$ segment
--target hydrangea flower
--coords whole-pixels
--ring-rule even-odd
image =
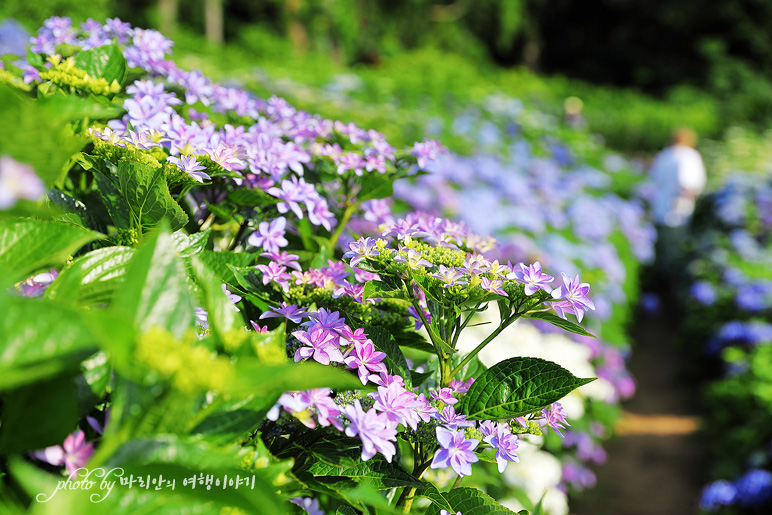
[[[525,293],[530,296],[540,289],[550,293],[552,288],[548,285],[554,280],[554,277],[544,273],[543,274],[540,262],[538,261],[526,267],[523,263],[519,263],[520,269],[508,274],[508,279],[514,279],[525,284]]]
[[[274,282],[280,286],[284,291],[286,293],[289,289],[289,281],[292,276],[286,272],[286,267],[280,266],[275,262],[271,262],[267,265],[256,265],[256,268],[263,273],[263,284],[267,284]]]
[[[36,174],[33,168],[26,164],[21,163],[6,155],[0,156],[0,209],[7,209],[13,206],[20,199],[36,201],[45,195],[46,188],[43,182]]]
[[[320,327],[316,327],[309,332],[303,331],[295,331],[291,334],[300,341],[304,346],[297,349],[294,356],[294,361],[297,362],[312,357],[316,361],[324,365],[328,365],[332,362],[343,362],[343,357],[340,351],[339,344],[339,337],[334,333],[326,330]]]
[[[369,238],[361,238],[358,240],[349,244],[349,248],[350,250],[343,255],[344,260],[350,258],[351,260],[349,264],[351,267],[355,267],[360,263],[368,258],[380,255],[379,251],[375,249],[376,241],[368,237]]]
[[[211,180],[211,177],[206,173],[201,170],[206,170],[206,167],[202,166],[193,155],[181,155],[179,158],[174,156],[167,157],[167,161],[173,163],[181,170],[186,173],[195,180],[200,183],[202,183],[206,180]]]
[[[539,425],[543,427],[548,426],[554,430],[559,436],[563,437],[564,435],[559,431],[569,425],[566,419],[566,414],[562,406],[559,402],[555,402],[540,412],[542,417],[539,421]]]
[[[403,256],[401,253],[397,253],[392,260],[394,261],[406,264],[409,268],[415,270],[421,267],[432,267],[433,265],[431,262],[421,257],[421,253],[411,248],[405,249],[407,256]]]
[[[71,476],[80,468],[86,465],[86,464],[94,453],[93,444],[85,442],[85,433],[79,429],[67,436],[62,446],[52,446],[42,450],[33,452],[32,456],[37,459],[48,463],[55,466],[65,465],[68,473]]]
[[[439,265],[437,272],[430,275],[440,280],[444,283],[442,287],[446,288],[457,285],[464,285],[468,282],[461,280],[464,276],[464,272],[452,267],[447,267],[443,265]]]
[[[301,308],[294,304],[287,304],[286,302],[282,302],[278,308],[269,308],[269,311],[264,312],[260,317],[260,319],[275,317],[283,317],[295,323],[299,323],[303,318],[308,316],[308,312],[303,308]]]
[[[364,445],[361,456],[363,461],[367,461],[379,451],[390,463],[396,451],[394,443],[396,441],[397,427],[384,413],[377,413],[374,407],[365,413],[357,399],[353,405],[344,406],[344,412],[350,421],[345,430],[345,434],[351,437],[358,436]]]
[[[564,285],[554,289],[551,296],[555,299],[563,299],[557,302],[553,302],[552,306],[561,318],[566,318],[565,313],[572,313],[576,315],[578,321],[581,322],[585,311],[589,309],[595,309],[593,302],[587,297],[590,287],[589,283],[580,283],[578,274],[573,280],[564,273],[562,273]]]
[[[32,277],[19,284],[19,289],[22,296],[27,297],[39,297],[43,295],[45,291],[53,282],[58,276],[58,272],[54,269],[52,269],[48,272],[43,272]]]
[[[366,384],[371,373],[387,373],[387,369],[382,362],[386,355],[384,352],[377,351],[371,340],[366,340],[363,344],[358,341],[354,341],[354,349],[351,355],[346,358],[345,362],[349,367],[357,369],[358,375],[363,385]]]
[[[258,225],[258,230],[250,235],[247,242],[252,246],[261,247],[268,253],[279,253],[280,247],[284,247],[288,245],[288,241],[285,237],[286,219],[283,217],[278,217],[269,222],[265,220]]]
[[[463,430],[458,430],[452,431],[439,426],[436,429],[437,440],[440,445],[434,456],[430,467],[434,469],[451,467],[461,477],[472,474],[472,469],[471,464],[480,460],[474,452],[480,441],[476,439],[466,439]]]
[[[512,433],[508,425],[504,424],[496,424],[495,429],[492,433],[484,437],[483,441],[489,444],[492,448],[496,450],[496,459],[499,473],[503,473],[509,462],[519,463],[519,458],[515,452],[518,447],[518,436]]]

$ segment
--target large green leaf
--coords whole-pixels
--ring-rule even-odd
[[[84,306],[106,303],[111,301],[115,293],[122,285],[125,279],[126,265],[134,254],[134,249],[127,247],[116,246],[98,249],[82,256],[67,266],[59,275],[46,292],[46,296],[53,299],[62,299]]]
[[[503,361],[493,366],[474,382],[458,407],[459,411],[466,414],[470,420],[501,419],[517,417],[545,408],[575,389],[594,380],[577,378],[567,370],[556,364],[539,358],[515,357]]]
[[[117,44],[102,46],[79,52],[75,57],[75,63],[77,67],[84,70],[91,76],[97,78],[104,78],[109,84],[114,80],[121,84],[126,76],[127,66],[126,61],[121,50]]]
[[[256,260],[259,254],[251,253],[219,252],[204,249],[196,254],[199,259],[224,282],[230,284],[235,284],[238,282],[231,267],[241,268],[251,266]]]
[[[44,268],[59,265],[84,245],[99,238],[100,234],[72,224],[33,219],[22,219],[18,220],[0,220],[0,284],[17,282]]]
[[[0,428],[0,447],[5,453],[29,451],[40,449],[53,445],[61,445],[65,438],[75,427],[80,417],[73,376],[65,374],[55,378],[30,384],[5,392],[1,396],[3,407],[3,416]]]
[[[228,333],[243,326],[243,320],[235,306],[226,295],[222,288],[223,282],[196,256],[192,256],[191,263],[195,277],[202,294],[203,306],[207,310],[209,326],[211,330],[221,342],[226,342],[228,338]]]
[[[567,331],[581,335],[596,338],[594,336],[579,325],[573,322],[564,319],[550,312],[540,311],[535,312],[530,312],[523,316],[526,318],[536,319],[548,322]]]
[[[440,492],[434,485],[429,485],[423,495],[429,498],[432,502],[426,513],[428,515],[439,515],[443,509],[452,514],[460,512],[466,515],[517,515],[513,511],[497,503],[492,497],[477,489],[465,487],[452,489],[448,492]]]
[[[219,444],[235,443],[241,441],[265,420],[265,415],[274,403],[272,399],[260,394],[254,395],[220,404],[218,409],[211,411],[193,430],[193,435],[198,435],[209,443]]]
[[[94,173],[94,177],[98,186],[97,191],[102,202],[114,226],[119,229],[126,230],[131,228],[131,216],[128,204],[126,200],[111,179],[99,173]]]
[[[241,358],[234,366],[237,374],[224,386],[223,391],[233,395],[247,395],[259,393],[267,397],[276,399],[284,392],[292,390],[304,390],[313,388],[326,387],[341,389],[361,389],[362,386],[356,375],[332,366],[326,366],[314,363],[293,363],[274,365],[268,365],[255,358]]]
[[[8,154],[16,160],[30,165],[48,187],[58,183],[66,171],[64,168],[72,154],[80,150],[85,143],[85,139],[76,137],[66,126],[69,121],[86,114],[93,114],[94,103],[71,95],[56,95],[49,98],[34,100],[21,96],[4,84],[0,84],[0,148],[0,154]]]
[[[276,494],[272,486],[257,476],[253,487],[250,473],[233,465],[240,461],[235,453],[200,442],[193,443],[181,438],[165,435],[151,438],[132,440],[121,446],[107,461],[105,468],[121,467],[126,474],[157,476],[162,473],[166,479],[175,479],[177,484],[176,493],[205,502],[213,502],[221,506],[235,506],[249,513],[285,513],[284,503]],[[236,476],[250,476],[250,486],[237,488],[213,484],[209,490],[204,486],[198,486],[194,489],[183,485],[184,479],[202,474],[213,476],[213,480],[222,481],[225,476],[235,480]]]
[[[386,283],[385,282],[372,280],[367,282],[364,287],[363,299],[377,298],[386,299],[407,299],[406,293],[401,289],[395,289]]]
[[[142,246],[137,250],[129,263],[124,285],[115,300],[116,309],[129,319],[134,321],[142,331],[155,326],[163,328],[180,338],[194,323],[194,310],[193,295],[189,286],[184,265],[176,253],[177,248],[169,232],[163,229],[147,238]]]
[[[420,489],[424,489],[424,484],[404,470],[395,463],[389,463],[379,454],[366,461],[357,460],[353,466],[338,466],[330,464],[318,459],[313,454],[305,453],[297,458],[293,471],[297,474],[310,474],[314,476],[347,478],[359,483],[366,483],[379,490],[386,490],[397,487],[408,487]],[[362,442],[357,442],[360,446]]]
[[[88,320],[91,314],[80,312],[43,299],[23,299],[0,293],[0,336],[0,391],[56,375],[69,370],[77,370],[81,361],[96,350],[96,340]]]
[[[131,161],[121,161],[118,165],[118,187],[126,201],[134,224],[139,227],[152,227],[167,218],[173,231],[182,228],[188,221],[188,217],[177,202],[171,197],[165,176],[164,168],[160,167],[156,169]]]

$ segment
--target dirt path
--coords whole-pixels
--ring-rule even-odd
[[[700,490],[706,478],[705,455],[704,448],[695,432],[699,426],[695,400],[698,386],[684,382],[679,372],[679,354],[674,347],[674,329],[665,316],[649,317],[642,315],[633,329],[634,350],[628,366],[639,384],[636,396],[624,405],[625,416],[619,422],[617,436],[605,445],[610,457],[605,465],[597,469],[598,486],[573,501],[571,505],[573,515],[687,515],[697,513],[696,504]]]

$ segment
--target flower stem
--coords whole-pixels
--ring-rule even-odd
[[[518,312],[503,321],[500,326],[496,329],[461,361],[457,367],[450,372],[448,380],[452,380],[454,376],[486,346],[489,343],[507,327],[521,316]]]
[[[342,233],[345,229],[351,217],[359,206],[359,201],[353,202],[347,202],[347,206],[341,218],[335,231],[328,241],[328,245],[331,250],[334,249],[335,246]]]

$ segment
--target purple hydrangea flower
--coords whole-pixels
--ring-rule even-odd
[[[352,331],[351,327],[344,325],[336,330],[341,338],[340,345],[349,345],[353,344],[357,342],[363,344],[367,341],[368,337],[363,328],[358,328]]]
[[[27,297],[39,297],[43,295],[45,291],[53,282],[58,276],[58,272],[54,269],[49,270],[51,271],[38,274],[30,278],[19,284],[19,289],[22,296]]]
[[[447,388],[442,388],[437,391],[432,391],[430,396],[434,399],[439,400],[444,403],[450,405],[456,404],[459,400],[453,397],[454,389],[445,387]]]
[[[303,318],[308,316],[307,309],[301,308],[294,304],[287,304],[286,302],[282,302],[278,308],[269,308],[269,311],[264,312],[260,317],[261,320],[266,318],[277,317],[283,317],[295,323],[299,323]]]
[[[496,459],[499,473],[503,473],[509,462],[519,463],[519,458],[515,452],[518,447],[518,439],[517,435],[513,434],[507,424],[497,424],[494,431],[482,440],[489,444],[492,448],[496,450]]]
[[[389,420],[385,413],[377,413],[374,407],[365,413],[357,399],[354,405],[344,406],[345,414],[351,422],[345,430],[346,435],[353,437],[358,436],[363,443],[362,460],[367,461],[379,451],[390,463],[396,451],[395,444],[397,432],[397,425]]]
[[[94,453],[93,444],[85,442],[85,433],[79,429],[67,436],[62,446],[52,446],[42,450],[33,452],[32,456],[37,459],[48,463],[55,466],[65,464],[68,474],[71,476],[80,468],[86,465],[86,464]]]
[[[34,201],[38,200],[45,194],[46,190],[45,184],[36,174],[33,168],[26,164],[21,163],[6,155],[0,156],[0,209],[7,209],[13,206],[20,199],[24,199]]]
[[[295,270],[302,271],[299,262],[298,263],[299,256],[294,254],[290,254],[286,251],[282,251],[280,252],[266,252],[260,253],[261,257],[265,257],[275,262],[280,265],[295,269]]]
[[[263,284],[267,284],[274,282],[280,286],[286,294],[289,289],[289,280],[293,277],[288,273],[286,271],[286,267],[280,266],[275,262],[271,262],[267,265],[256,265],[256,268],[263,273]]]
[[[559,436],[563,437],[564,435],[559,431],[569,425],[566,419],[566,413],[559,402],[555,402],[541,411],[542,418],[538,420],[540,427],[548,426],[554,430]]]
[[[421,253],[411,248],[407,249],[400,249],[408,254],[407,256],[397,253],[393,259],[393,261],[404,263],[411,269],[415,270],[421,267],[430,267],[434,265],[431,262],[421,257]]]
[[[446,267],[440,264],[438,272],[431,274],[431,276],[441,280],[444,288],[457,285],[464,285],[468,283],[460,279],[464,277],[463,272],[453,267]]]
[[[482,277],[481,279],[480,286],[485,290],[491,293],[497,294],[503,296],[507,296],[507,294],[502,288],[503,284],[503,280],[491,279],[487,278],[489,277]]]
[[[446,150],[439,141],[433,140],[425,140],[422,142],[415,142],[411,152],[417,159],[418,168],[424,169],[429,162],[438,160],[440,154],[445,152]]]
[[[382,362],[386,355],[384,352],[377,351],[371,340],[367,340],[363,343],[354,341],[354,349],[351,355],[346,358],[345,362],[349,367],[357,369],[360,380],[363,385],[366,384],[371,373],[387,373],[386,367]]]
[[[478,439],[466,439],[463,430],[452,431],[438,426],[436,429],[437,440],[441,448],[436,451],[430,466],[434,469],[451,467],[461,477],[471,475],[472,471],[471,464],[479,461],[478,456],[473,452],[480,442]]]
[[[591,286],[587,283],[580,283],[578,274],[573,280],[563,272],[564,285],[557,288],[552,292],[553,299],[563,299],[558,302],[553,302],[552,306],[561,318],[566,318],[565,313],[572,313],[576,315],[578,321],[581,322],[584,312],[589,309],[596,309],[593,303],[587,296]]]
[[[407,427],[408,426],[415,430],[420,419],[416,409],[424,407],[424,403],[417,399],[416,394],[411,391],[406,390],[398,381],[393,381],[386,387],[378,387],[376,394],[372,394],[375,400],[374,407],[377,411],[385,413],[388,418],[396,424],[402,424]]]
[[[206,180],[211,180],[211,177],[206,173],[200,170],[206,170],[206,167],[202,166],[197,160],[196,156],[190,155],[181,155],[179,158],[172,156],[167,157],[167,161],[173,163],[181,170],[198,182],[202,183]]]
[[[221,286],[223,292],[228,298],[232,302],[234,309],[238,312],[241,310],[235,305],[242,300],[242,297],[238,295],[231,293],[227,288],[227,286],[224,282]]]
[[[248,237],[248,244],[258,247],[262,247],[267,252],[274,252],[278,253],[281,247],[287,246],[288,242],[285,237],[286,218],[282,217],[278,217],[270,222],[264,221],[258,225],[258,230]]]
[[[508,274],[507,278],[517,280],[525,284],[525,293],[530,296],[534,294],[537,290],[541,289],[550,294],[552,288],[547,284],[554,280],[554,277],[543,273],[540,262],[537,261],[527,267],[523,263],[519,263],[520,269]]]
[[[361,238],[355,242],[352,242],[348,245],[350,250],[343,255],[343,259],[352,258],[349,264],[351,267],[355,267],[360,263],[368,258],[380,255],[379,251],[375,250],[376,240],[369,238]]]
[[[302,324],[304,327],[320,327],[325,330],[334,331],[339,334],[340,330],[346,327],[344,319],[340,317],[340,314],[337,310],[332,312],[322,307],[318,312],[309,314],[310,320]]]
[[[301,347],[296,350],[294,357],[295,362],[312,357],[316,361],[324,365],[328,365],[332,362],[343,362],[343,357],[340,351],[339,344],[339,337],[335,333],[325,330],[320,327],[316,327],[309,332],[303,331],[295,331],[291,334],[300,341],[306,347]]]
[[[456,413],[454,407],[449,404],[442,409],[442,411],[437,413],[436,417],[442,425],[450,429],[455,429],[463,427],[474,427],[475,423],[466,419],[466,415]]]

